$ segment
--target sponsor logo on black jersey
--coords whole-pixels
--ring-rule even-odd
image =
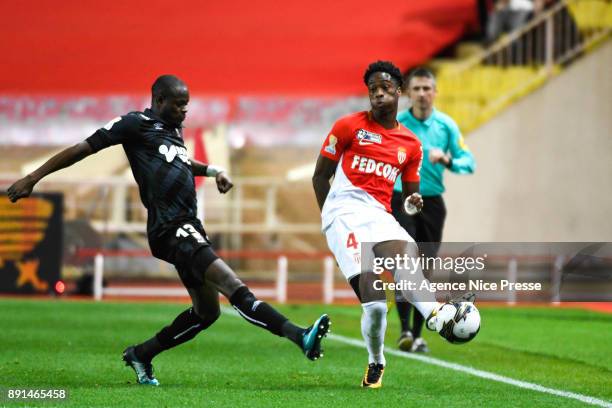
[[[187,154],[187,151],[185,147],[172,145],[168,146],[164,144],[159,146],[158,151],[163,155],[164,155],[167,162],[170,163],[177,157],[185,163],[192,165]]]

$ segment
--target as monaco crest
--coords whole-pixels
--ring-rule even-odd
[[[407,156],[406,151],[404,148],[400,147],[398,150],[398,159],[400,166],[405,161]]]

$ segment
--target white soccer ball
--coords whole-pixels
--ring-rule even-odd
[[[446,303],[437,311],[436,331],[450,343],[465,343],[471,340],[476,336],[480,329],[480,323],[481,323],[479,311],[473,303],[465,302],[457,303]]]

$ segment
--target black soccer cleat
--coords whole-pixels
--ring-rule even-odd
[[[314,324],[305,330],[302,340],[302,348],[306,357],[309,359],[314,361],[323,356],[323,351],[321,348],[321,343],[323,339],[328,334],[331,322],[327,314],[324,314],[316,320]]]
[[[137,380],[138,384],[148,385],[159,386],[159,381],[155,377],[153,373],[153,367],[151,362],[141,362],[137,357],[135,353],[135,346],[130,346],[124,350],[122,359],[125,363],[125,365],[131,367],[135,372],[137,376]]]

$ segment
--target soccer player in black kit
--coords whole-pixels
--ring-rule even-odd
[[[148,212],[147,233],[152,255],[174,265],[192,300],[192,307],[179,314],[170,325],[166,326],[151,338],[138,345],[128,347],[123,354],[124,362],[135,370],[139,384],[160,385],[153,373],[152,360],[157,354],[186,342],[213,324],[220,317],[219,293],[223,294],[242,317],[249,322],[297,344],[308,359],[315,360],[322,356],[321,342],[331,324],[328,316],[324,314],[306,329],[295,325],[268,304],[257,299],[227,264],[216,255],[196,214],[196,197],[194,176],[215,177],[219,192],[225,193],[232,188],[232,182],[224,170],[188,158],[182,136],[182,123],[186,116],[189,99],[188,88],[182,80],[172,75],[162,75],[153,83],[151,108],[140,112],[132,112],[111,121],[84,141],[66,149],[54,156],[34,172],[15,182],[8,190],[9,199],[13,202],[30,195],[36,183],[49,174],[73,164],[98,151],[113,145],[122,144],[139,188],[141,199]]]

